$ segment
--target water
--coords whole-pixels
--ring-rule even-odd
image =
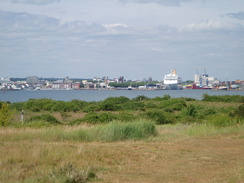
[[[12,91],[0,92],[0,101],[21,102],[28,101],[26,100],[32,99],[49,98],[54,100],[69,101],[76,99],[86,101],[100,101],[105,99],[109,97],[116,97],[123,96],[127,97],[131,99],[136,97],[142,95],[152,98],[157,97],[161,97],[165,95],[169,95],[173,98],[186,97],[194,98],[200,100],[202,99],[202,94],[206,93],[210,95],[244,95],[244,91],[223,91],[201,90],[36,90],[38,91],[32,90],[23,90],[19,91]]]

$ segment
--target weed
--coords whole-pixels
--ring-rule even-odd
[[[62,183],[84,183],[88,181],[96,178],[96,174],[92,168],[88,168],[84,170],[81,170],[75,167],[74,166],[73,164],[69,163],[63,167],[59,168],[61,169],[51,171],[49,176],[49,180],[52,182]]]

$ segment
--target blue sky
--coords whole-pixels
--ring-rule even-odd
[[[123,75],[128,79],[141,79],[151,77],[157,80],[162,80],[165,74],[169,73],[174,67],[183,80],[192,80],[195,73],[201,74],[206,70],[209,75],[224,80],[244,79],[244,0],[129,0],[0,0],[0,77],[6,76],[13,77],[23,77],[34,75],[41,77],[70,77],[87,78],[107,76],[112,79]]]

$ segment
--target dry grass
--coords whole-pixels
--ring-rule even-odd
[[[98,178],[96,182],[108,183],[119,182],[147,183],[170,182],[198,182],[202,183],[223,182],[243,182],[244,178],[244,131],[242,126],[235,130],[207,135],[192,135],[188,133],[189,127],[177,125],[175,126],[165,126],[159,128],[160,136],[142,141],[130,141],[107,143],[97,142],[83,143],[72,141],[63,141],[58,139],[41,136],[48,130],[53,131],[55,137],[55,130],[60,130],[68,132],[81,127],[57,127],[45,129],[26,129],[0,128],[0,182],[47,182],[47,178],[51,171],[64,166],[69,163],[80,169],[85,169],[92,167],[96,172]]]

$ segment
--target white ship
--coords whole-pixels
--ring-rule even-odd
[[[170,90],[178,90],[182,89],[181,83],[182,85],[182,80],[177,74],[176,70],[174,69],[170,71],[172,72],[171,73],[164,76],[164,85],[165,89]]]

